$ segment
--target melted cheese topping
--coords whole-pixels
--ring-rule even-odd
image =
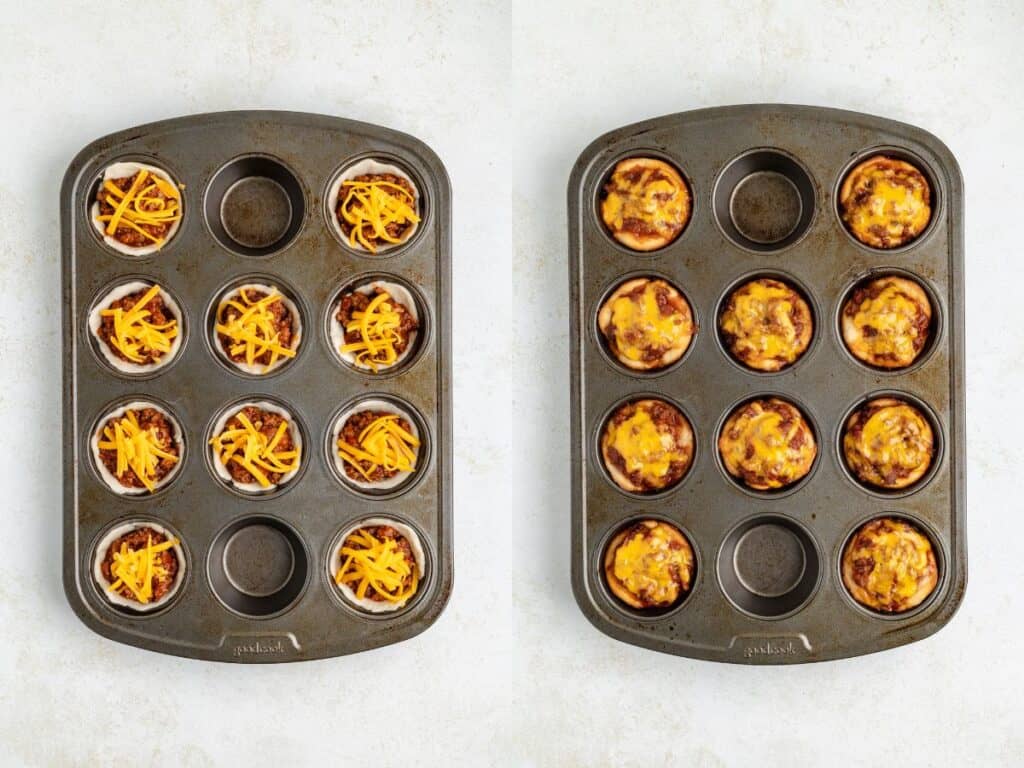
[[[217,452],[224,466],[234,462],[245,468],[257,481],[261,487],[267,488],[272,485],[265,472],[285,474],[298,470],[301,451],[297,448],[285,451],[276,449],[290,426],[289,422],[285,420],[280,423],[273,437],[269,438],[255,427],[242,411],[233,416],[242,425],[236,428],[226,429],[220,434],[211,439],[210,443]]]
[[[244,353],[246,363],[251,366],[255,364],[256,359],[269,351],[270,358],[264,369],[270,370],[281,357],[294,358],[296,354],[295,350],[283,346],[279,340],[279,336],[270,307],[281,300],[281,294],[275,291],[256,301],[250,300],[244,287],[236,297],[226,299],[218,305],[217,318],[223,318],[228,307],[236,310],[237,314],[230,320],[218,322],[215,327],[217,332],[227,337],[232,343],[229,349],[231,355],[235,356]]]
[[[137,601],[147,605],[153,597],[153,580],[168,576],[168,571],[158,559],[157,555],[179,544],[178,539],[173,538],[156,545],[152,544],[152,536],[148,536],[146,547],[135,550],[130,549],[127,542],[122,542],[120,550],[113,553],[113,561],[110,567],[110,571],[115,580],[106,590],[110,592],[126,587],[131,591]]]
[[[121,478],[130,469],[151,493],[156,487],[158,466],[163,459],[177,463],[179,457],[163,449],[154,427],[144,430],[140,427],[135,411],[129,410],[112,425],[106,425],[103,430],[104,439],[98,442],[98,449],[116,451],[116,477]]]
[[[152,235],[140,225],[162,226],[169,225],[181,219],[180,196],[179,190],[165,180],[144,169],[139,171],[128,190],[123,191],[109,179],[105,180],[100,195],[103,201],[115,209],[112,214],[98,216],[98,220],[106,223],[104,231],[106,235],[113,236],[119,227],[130,228],[140,233],[155,244],[163,244],[163,238]]]
[[[395,414],[387,414],[376,419],[363,429],[357,438],[358,446],[353,446],[342,438],[338,439],[338,452],[343,461],[356,469],[368,482],[372,482],[371,475],[379,466],[390,472],[394,471],[413,472],[416,466],[416,449],[421,442],[398,424],[399,415]]]
[[[665,350],[688,346],[693,330],[693,325],[689,315],[675,310],[667,315],[662,312],[658,302],[658,293],[669,288],[664,281],[647,281],[640,296],[630,294],[618,296],[611,303],[611,326],[617,354],[631,361],[644,361],[648,350]]]
[[[636,223],[668,240],[679,233],[688,220],[690,213],[690,195],[685,183],[675,170],[661,161],[647,161],[638,177],[633,181],[627,173],[639,166],[636,158],[620,162],[612,173],[601,208],[602,218],[613,234],[628,229],[630,223]]]
[[[363,529],[358,529],[347,537],[340,551],[344,559],[335,576],[335,583],[348,585],[360,600],[365,598],[370,587],[383,599],[393,603],[405,602],[417,591],[419,580],[418,569],[399,548],[395,539],[378,539]],[[405,586],[406,580],[411,578],[409,585]]]
[[[888,530],[882,530],[873,523],[867,523],[872,528],[868,534],[870,542],[865,544],[860,534],[855,537],[846,555],[846,561],[854,563],[858,560],[873,560],[870,572],[856,582],[883,604],[905,603],[918,594],[922,583],[931,577],[934,557],[931,543],[927,537],[902,521],[889,521]]]
[[[767,409],[758,401],[749,405],[755,412],[751,415],[746,414],[747,406],[742,406],[737,416],[730,417],[723,431],[723,439],[718,442],[726,468],[734,475],[750,474],[758,479],[758,484],[771,488],[779,488],[794,482],[805,474],[816,452],[816,445],[802,418],[796,413],[787,429],[783,429],[783,416],[774,410]],[[801,432],[805,432],[805,438],[801,446],[795,449],[789,443]],[[732,438],[730,433],[734,430],[739,432],[738,438]]]
[[[798,332],[793,319],[794,309],[810,321],[809,310],[804,302],[798,307],[794,300],[794,290],[773,281],[755,280],[736,290],[730,298],[730,308],[721,315],[721,330],[732,337],[731,345],[734,353],[746,363],[760,367],[756,362],[770,360],[791,363],[806,349],[807,343]]]
[[[346,334],[356,330],[360,336],[360,341],[347,343],[340,347],[341,353],[354,353],[357,362],[366,366],[375,372],[384,367],[394,365],[398,358],[396,346],[401,340],[400,329],[402,316],[394,308],[390,294],[384,291],[377,294],[364,311],[358,310],[352,312],[351,319],[344,329]]]
[[[144,307],[160,293],[159,285],[153,285],[130,309],[126,310],[121,308],[105,309],[100,312],[101,317],[111,317],[113,321],[113,334],[109,341],[131,361],[141,364],[146,361],[142,353],[153,353],[156,357],[168,353],[171,349],[173,339],[179,334],[177,320],[173,318],[168,323],[154,324],[149,322],[150,312]]]
[[[924,230],[931,217],[928,183],[913,166],[901,161],[880,158],[870,160],[851,171],[850,199],[844,200],[844,220],[857,238],[872,245],[895,247],[904,243]],[[868,192],[866,199],[851,199],[864,190]]]
[[[669,605],[677,599],[681,591],[689,588],[693,564],[693,556],[690,547],[672,547],[671,542],[679,540],[670,535],[665,524],[658,524],[644,532],[637,532],[628,537],[615,551],[612,573],[628,592],[653,605]]]
[[[861,342],[868,352],[875,356],[892,356],[898,360],[912,361],[917,354],[914,341],[919,337],[915,322],[922,311],[920,305],[906,295],[898,285],[888,282],[876,298],[864,298],[853,317],[853,323],[858,329],[871,328],[876,333],[862,335]]]
[[[668,474],[673,463],[690,461],[691,455],[690,447],[678,441],[672,431],[659,426],[645,409],[637,408],[633,414],[618,424],[610,423],[605,436],[605,445],[614,449],[623,457],[626,473],[638,472],[642,478],[656,485]]]
[[[904,402],[880,407],[863,424],[860,434],[856,436],[848,432],[844,437],[844,446],[847,459],[862,478],[877,485],[890,486],[888,478],[902,474],[917,473],[929,465],[932,458],[932,430],[927,421],[917,409]]]
[[[354,247],[358,243],[371,252],[376,252],[375,239],[394,244],[402,242],[402,238],[390,235],[385,228],[390,224],[404,225],[417,223],[421,220],[416,211],[415,197],[406,189],[391,182],[381,180],[368,182],[358,181],[343,181],[342,185],[345,196],[339,208],[339,216],[350,225],[349,242]]]

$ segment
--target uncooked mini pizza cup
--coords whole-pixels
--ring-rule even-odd
[[[374,158],[365,158],[348,166],[338,173],[328,188],[326,200],[328,220],[336,235],[343,243],[354,250],[374,255],[380,255],[395,250],[411,240],[419,227],[423,214],[421,193],[411,175],[397,164]]]
[[[396,612],[414,600],[425,580],[426,570],[426,559],[419,536],[412,527],[393,518],[376,517],[363,520],[346,528],[333,541],[328,562],[328,576],[345,602],[359,610],[375,614]],[[393,550],[402,553],[402,563],[391,569],[392,589],[380,582],[384,590],[389,592],[389,598],[376,591],[371,583],[363,583],[366,572],[358,569],[358,555],[348,551],[377,547],[389,539],[394,541]],[[372,540],[365,537],[368,532]]]
[[[132,520],[111,527],[98,541],[93,555],[92,574],[98,590],[109,603],[117,608],[142,613],[152,612],[167,606],[179,592],[186,578],[187,560],[180,540],[174,532],[159,523],[149,520]],[[137,554],[151,546],[153,551],[144,559]],[[147,569],[150,574],[148,585],[145,575]],[[147,567],[146,559],[152,560]]]
[[[178,475],[185,458],[185,446],[182,427],[173,414],[164,406],[149,400],[133,400],[108,411],[97,421],[90,437],[90,451],[97,474],[106,486],[115,493],[124,496],[138,496],[154,493],[165,487]],[[121,435],[119,439],[115,425],[120,427]],[[128,445],[133,442],[137,445],[133,449]],[[146,460],[145,455],[153,457],[151,461]],[[119,449],[118,444],[123,440],[123,447]]]
[[[106,363],[120,373],[137,376],[153,373],[170,364],[179,353],[184,336],[183,313],[177,301],[167,290],[155,283],[142,280],[131,280],[112,288],[96,301],[89,313],[88,324],[96,348]]]
[[[336,475],[346,484],[366,493],[380,493],[394,490],[412,481],[420,469],[424,446],[424,438],[418,425],[419,421],[409,409],[390,399],[368,398],[359,401],[344,409],[333,422],[328,449]]]
[[[230,368],[250,376],[264,376],[277,371],[291,362],[298,353],[303,333],[302,314],[289,292],[272,283],[248,282],[227,289],[220,294],[214,307],[210,343],[219,359]]]
[[[221,412],[209,431],[207,450],[213,472],[226,486],[246,495],[257,496],[272,494],[285,487],[299,474],[306,458],[303,454],[303,432],[291,411],[280,404],[266,400],[254,399],[232,404]],[[249,440],[255,441],[256,447],[251,451],[260,461],[255,462],[245,454]]]
[[[375,279],[363,283],[343,288],[332,303],[328,320],[328,336],[335,355],[347,366],[366,373],[379,374],[401,366],[415,354],[423,328],[423,320],[418,303],[412,292],[403,284],[387,279]],[[371,322],[365,330],[355,313],[371,309],[379,322]],[[379,299],[386,294],[387,299]]]
[[[106,245],[118,252],[130,256],[145,256],[159,251],[176,235],[182,221],[183,209],[180,185],[165,171],[157,166],[133,161],[120,161],[107,166],[98,181],[97,191],[89,210],[92,226]]]

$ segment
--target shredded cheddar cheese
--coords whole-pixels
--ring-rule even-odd
[[[104,181],[100,195],[102,201],[114,208],[112,213],[98,216],[98,220],[106,225],[103,232],[112,237],[120,226],[137,231],[155,244],[162,244],[164,239],[150,233],[144,226],[168,226],[181,219],[180,192],[175,186],[144,168],[137,173],[127,192],[122,190],[109,179]]]
[[[340,350],[343,354],[347,353],[354,354],[356,361],[376,372],[381,368],[391,366],[397,362],[398,354],[396,347],[401,341],[400,329],[402,317],[393,304],[390,294],[385,291],[380,291],[363,311],[359,310],[354,311],[344,329],[346,333],[358,332],[361,340],[341,345]]]
[[[400,603],[410,598],[417,591],[419,579],[418,569],[399,548],[395,539],[377,539],[366,529],[359,529],[347,537],[340,550],[343,561],[335,576],[336,584],[349,586],[358,599],[364,599],[370,587],[382,598],[393,603]]]
[[[343,461],[357,470],[368,482],[372,482],[372,474],[380,467],[389,472],[413,472],[416,466],[416,454],[415,449],[421,444],[418,439],[399,425],[397,414],[388,414],[377,418],[361,431],[357,439],[358,445],[354,446],[342,438],[338,439],[338,453]]]
[[[154,285],[129,309],[116,308],[101,310],[100,316],[113,318],[113,334],[110,338],[110,343],[132,362],[141,364],[146,362],[145,352],[157,358],[168,353],[179,331],[177,320],[173,318],[166,323],[156,324],[149,322],[150,313],[145,306],[160,294],[160,286]]]
[[[148,536],[146,547],[135,550],[130,549],[127,542],[122,542],[120,550],[114,552],[110,571],[115,580],[106,591],[116,591],[126,586],[132,593],[137,601],[147,605],[153,597],[153,580],[166,577],[169,573],[156,556],[160,553],[166,551],[179,544],[179,540],[175,538],[153,545],[152,536]]]
[[[210,444],[216,451],[225,467],[233,462],[245,468],[257,481],[262,488],[273,486],[266,473],[275,473],[286,474],[298,469],[300,461],[300,452],[298,448],[282,451],[276,449],[290,426],[287,421],[281,421],[273,437],[269,438],[254,426],[241,410],[233,418],[239,422],[240,426],[226,429],[211,439]]]
[[[239,290],[238,294],[221,302],[217,311],[218,322],[215,327],[216,331],[230,340],[229,354],[235,356],[244,353],[246,363],[251,366],[266,353],[271,354],[264,370],[271,370],[280,358],[295,358],[295,350],[280,344],[280,334],[274,324],[274,316],[270,309],[273,304],[282,301],[282,296],[276,290],[264,297],[254,301],[249,298],[245,288]]]
[[[162,446],[154,428],[144,429],[140,426],[135,411],[127,410],[123,416],[103,428],[103,439],[98,442],[99,450],[111,450],[116,452],[116,477],[121,478],[130,470],[149,491],[155,490],[157,479],[157,470],[162,459],[175,463],[179,460],[177,456],[165,450]]]
[[[417,213],[415,196],[398,184],[382,180],[370,181],[345,181],[341,183],[345,195],[337,214],[352,227],[348,235],[350,246],[360,245],[372,253],[378,249],[374,239],[394,244],[402,242],[403,238],[394,236],[388,232],[387,227],[392,224],[404,226],[419,222],[420,218]]]

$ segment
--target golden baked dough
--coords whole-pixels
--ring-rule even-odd
[[[880,154],[866,159],[849,171],[839,190],[839,204],[843,221],[856,239],[871,247],[885,249],[896,248],[910,242],[923,232],[931,219],[931,192],[927,179],[917,167],[903,160]]]
[[[695,556],[689,541],[676,527],[660,521],[643,520],[620,531],[610,542],[605,552],[604,567],[606,581],[613,594],[629,606],[638,609],[671,607],[691,590],[695,567]]]
[[[651,251],[664,247],[676,239],[686,226],[690,218],[692,206],[689,188],[677,169],[664,161],[652,158],[639,157],[626,159],[617,163],[604,187],[601,208],[602,220],[612,236],[625,246],[637,251]]]
[[[607,341],[610,351],[623,365],[636,370],[651,370],[665,367],[677,361],[687,350],[695,332],[692,312],[688,303],[675,287],[661,279],[637,278],[625,282],[616,289],[603,304],[598,315],[598,326]]]
[[[861,361],[873,366],[890,369],[903,368],[911,365],[923,349],[930,333],[932,309],[928,296],[922,287],[912,280],[895,276],[889,276],[872,280],[856,288],[845,304],[841,316],[841,327],[844,343],[852,354]]]
[[[931,465],[934,450],[932,430],[928,420],[918,408],[902,400],[889,397],[881,397],[870,401],[855,411],[847,421],[843,438],[843,451],[848,467],[864,483],[886,489],[900,489],[912,485],[926,473]]]
[[[728,297],[719,318],[719,328],[726,346],[734,357],[743,364],[755,370],[775,372],[795,362],[808,349],[813,331],[813,317],[808,303],[793,286],[773,278],[760,278],[749,281],[736,289]]]
[[[604,463],[615,484],[627,491],[645,493],[663,490],[679,482],[690,468],[694,454],[694,438],[690,423],[676,407],[660,399],[643,399],[624,404],[613,413],[605,426],[601,441],[601,452]]]
[[[810,471],[817,453],[816,441],[812,430],[800,411],[792,404],[778,398],[764,398],[749,401],[736,408],[724,424],[718,439],[718,447],[725,469],[749,488],[756,490],[780,489],[798,481]]]
[[[919,529],[904,520],[882,517],[867,522],[857,530],[845,547],[842,560],[842,576],[845,587],[857,602],[876,611],[891,613],[907,611],[921,604],[936,588],[938,581],[938,567],[931,542]]]

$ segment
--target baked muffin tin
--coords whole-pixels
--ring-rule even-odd
[[[615,130],[595,140],[579,157],[568,184],[571,316],[572,474],[572,582],[577,604],[596,628],[622,641],[681,656],[749,664],[796,663],[846,657],[895,647],[931,635],[948,622],[961,602],[966,582],[964,503],[963,189],[957,161],[939,140],[921,129],[878,117],[824,108],[777,105],[753,105],[707,109],[658,118]],[[904,614],[877,614],[854,602],[841,583],[839,564],[845,541],[865,520],[884,515],[908,518],[930,536],[939,562],[940,585],[921,606]],[[750,491],[726,475],[715,447],[721,425],[736,405],[759,395],[783,397],[802,408],[817,436],[818,456],[808,477],[776,493]],[[697,445],[694,462],[683,482],[651,497],[623,492],[611,481],[600,458],[599,435],[612,407],[646,395],[674,402],[692,422]],[[925,407],[939,440],[930,475],[906,492],[886,493],[866,489],[850,476],[840,454],[841,429],[852,409],[872,396],[895,393]],[[926,174],[934,193],[932,222],[919,238],[898,250],[874,250],[855,241],[839,219],[835,193],[846,171],[858,160],[879,151],[913,160]],[[635,276],[663,276],[687,295],[700,327],[682,360],[660,372],[630,372],[607,353],[596,318],[605,297],[623,280]],[[926,287],[934,308],[933,337],[913,366],[901,371],[880,371],[861,364],[848,353],[839,334],[839,311],[851,288],[866,277],[908,273]],[[810,347],[796,363],[776,373],[759,373],[734,362],[723,346],[716,327],[720,304],[743,277],[779,276],[807,293],[816,326]],[[599,216],[600,188],[617,161],[638,155],[666,159],[682,171],[694,199],[692,218],[680,237],[661,250],[643,254],[620,246],[608,234]],[[692,591],[674,608],[662,612],[632,610],[612,596],[601,573],[605,545],[625,523],[647,518],[666,520],[683,530],[695,548],[697,571]]]
[[[61,192],[64,317],[64,584],[68,601],[85,624],[106,637],[148,649],[187,657],[238,662],[292,661],[348,654],[404,640],[431,626],[446,605],[452,582],[450,345],[450,190],[446,171],[437,156],[418,139],[388,129],[334,117],[286,112],[241,111],[182,117],[122,131],[91,143],[70,163]],[[426,573],[415,598],[398,612],[371,615],[347,605],[338,594],[328,572],[330,549],[340,531],[372,516],[393,518],[417,531],[425,551]],[[278,402],[293,414],[303,439],[303,467],[289,483],[259,497],[237,493],[214,476],[206,444],[213,420],[228,405],[246,400]],[[329,222],[325,196],[333,178],[345,167],[364,158],[380,158],[406,169],[419,188],[422,221],[414,236],[400,246],[375,255],[340,243]],[[414,479],[383,493],[359,492],[341,481],[331,463],[328,441],[336,413],[362,397],[393,401],[416,415],[424,447]],[[118,160],[136,160],[166,169],[183,186],[183,219],[177,234],[155,253],[133,258],[106,246],[92,226],[88,210],[104,167]],[[149,399],[165,406],[183,427],[185,451],[178,475],[152,495],[125,496],[112,492],[95,470],[88,443],[102,416],[117,405]],[[88,309],[115,284],[133,279],[159,283],[181,306],[184,338],[176,359],[152,373],[129,375],[115,370],[98,351],[88,330]],[[330,315],[340,287],[376,278],[406,285],[418,303],[421,325],[414,353],[399,367],[375,375],[349,367],[333,352],[328,336]],[[95,545],[112,526],[149,519],[177,533],[186,559],[185,580],[172,601],[158,610],[138,613],[111,605],[91,575]],[[302,317],[303,338],[296,357],[266,376],[248,375],[228,364],[211,346],[212,317],[219,295],[243,282],[274,284],[293,300]]]

